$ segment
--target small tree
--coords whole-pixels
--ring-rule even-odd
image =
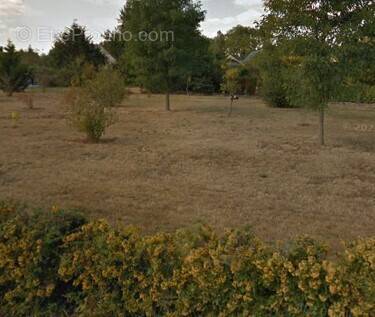
[[[344,51],[349,42],[360,44],[362,40],[360,29],[367,28],[374,22],[374,6],[372,0],[344,0],[340,1],[326,0],[264,0],[266,13],[262,26],[269,34],[271,41],[278,46],[287,48],[290,55],[303,58],[300,67],[304,79],[300,86],[304,91],[305,102],[319,111],[320,144],[324,145],[325,141],[324,132],[325,110],[329,102],[335,94],[335,90],[340,84],[340,74],[350,59],[340,65],[338,56]]]
[[[20,54],[16,50],[14,45],[9,41],[7,45],[0,53],[0,89],[4,91],[8,96],[12,96],[14,92],[17,92],[25,90],[29,84],[31,79],[31,72],[29,68],[21,62],[21,58]]]
[[[201,7],[201,3],[191,0],[159,0],[161,1],[147,0],[142,1],[134,0],[128,0],[121,14],[121,32],[129,32],[132,36],[133,40],[127,43],[125,54],[130,62],[138,83],[149,90],[159,91],[165,93],[166,97],[166,110],[170,111],[170,95],[174,82],[183,79],[185,82],[185,76],[192,68],[192,60],[197,47],[202,43],[199,29],[200,23],[204,20],[205,14]],[[142,34],[147,36],[144,40],[137,39]],[[155,35],[158,37],[153,39],[151,35]]]
[[[94,79],[89,81],[81,88],[76,87],[72,87],[67,96],[67,100],[69,107],[68,120],[71,125],[79,131],[85,133],[89,142],[97,143],[104,134],[107,128],[117,122],[117,115],[114,107],[118,105],[123,99],[125,92],[123,81],[117,73],[108,69],[104,69],[98,73]]]
[[[222,86],[222,91],[225,93],[229,93],[230,95],[230,102],[231,100],[229,114],[227,115],[231,116],[233,109],[233,103],[236,98],[235,97],[236,94],[240,88],[240,72],[239,68],[228,68],[226,72],[224,78],[224,82]]]

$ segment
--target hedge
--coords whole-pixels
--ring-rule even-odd
[[[16,204],[1,202],[0,207],[0,316],[193,316],[375,316],[375,238],[363,239],[347,244],[344,251],[333,260],[329,259],[326,246],[308,237],[300,238],[278,247],[264,243],[251,234],[249,229],[231,230],[219,235],[207,226],[199,226],[170,233],[161,233],[150,236],[143,235],[134,227],[115,229],[103,221],[89,222],[78,213],[54,208],[48,211],[35,211]]]

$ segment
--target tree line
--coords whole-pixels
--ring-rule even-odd
[[[321,143],[324,144],[324,111],[330,101],[348,101],[375,102],[375,6],[373,0],[291,0],[264,0],[265,15],[253,27],[237,26],[224,34],[220,31],[214,39],[203,36],[199,28],[206,14],[200,2],[189,0],[128,0],[121,11],[118,25],[115,30],[105,31],[101,45],[94,44],[85,27],[75,22],[57,37],[48,55],[39,55],[32,49],[17,52],[11,43],[0,51],[0,88],[9,94],[24,89],[30,81],[35,81],[44,87],[53,86],[80,86],[107,62],[103,49],[116,59],[115,67],[127,85],[138,86],[147,91],[166,94],[166,109],[171,110],[169,95],[173,92],[200,93],[260,94],[274,107],[295,107],[308,106],[320,111]],[[171,31],[174,40],[137,40],[138,33]],[[129,34],[133,40],[126,41],[117,34]]]

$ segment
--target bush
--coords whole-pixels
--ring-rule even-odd
[[[329,260],[325,246],[308,237],[299,238],[278,248],[265,244],[252,235],[248,229],[228,231],[219,236],[209,228],[204,226],[176,232],[142,236],[134,227],[116,230],[103,221],[86,222],[77,215],[56,210],[45,213],[37,212],[27,212],[20,205],[0,203],[0,314],[7,316],[57,316],[61,315],[88,316],[302,316],[320,317],[325,316],[373,316],[375,311],[375,239],[365,239],[350,243],[336,261]]]
[[[87,81],[83,87],[72,87],[66,96],[66,100],[70,106],[69,110],[68,119],[71,125],[81,132],[85,132],[89,142],[98,142],[105,132],[106,128],[114,124],[117,118],[114,107],[122,101],[125,93],[124,85],[120,75],[114,71],[107,69],[102,69],[93,80]]]
[[[162,316],[172,309],[176,294],[173,288],[173,277],[174,269],[178,267],[177,263],[178,258],[171,234],[162,234],[150,237],[142,237],[132,228],[119,232],[110,227],[105,222],[99,221],[82,226],[81,231],[66,238],[66,249],[59,272],[66,282],[71,283],[76,286],[78,291],[71,295],[80,311],[85,312],[81,315],[88,316],[95,314],[102,316]]]
[[[58,269],[60,265],[60,259],[64,237],[72,233],[78,228],[84,224],[85,220],[77,214],[72,212],[66,212],[55,209],[47,212],[35,211],[31,212],[24,207],[13,204],[0,203],[0,315],[7,316],[51,316],[62,315],[63,311],[69,311],[70,307],[64,297],[66,291],[72,287],[61,280],[58,274]]]

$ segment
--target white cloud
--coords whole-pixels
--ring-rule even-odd
[[[120,6],[124,4],[124,1],[122,0],[83,0],[83,2],[85,2],[93,4],[99,6]]]
[[[215,36],[218,30],[225,32],[229,31],[233,27],[239,25],[252,26],[256,20],[260,19],[262,12],[255,10],[247,10],[235,16],[230,16],[222,18],[211,18],[202,23],[202,28],[205,35],[211,36]]]
[[[263,9],[263,5],[262,1],[258,0],[234,0],[235,5],[246,8],[246,10],[257,12],[260,14],[261,14],[265,11]]]
[[[8,17],[20,15],[24,12],[25,6],[24,1],[22,0],[0,0],[0,16],[3,16]]]
[[[239,6],[242,6],[256,10],[262,10],[262,2],[258,0],[235,0],[234,3]]]

